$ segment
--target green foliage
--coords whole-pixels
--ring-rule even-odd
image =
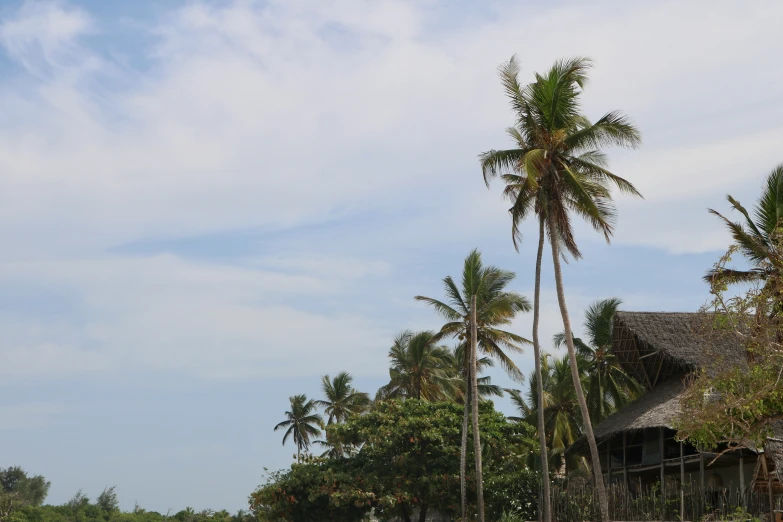
[[[507,467],[501,466],[493,472],[485,474],[484,482],[486,515],[489,520],[510,521],[523,521],[536,520],[538,516],[538,498],[541,486],[541,478],[540,474],[528,468],[511,465]]]
[[[563,464],[563,456],[565,449],[576,441],[583,434],[583,425],[571,374],[569,356],[557,358],[544,352],[541,358],[540,369],[544,394],[544,430],[549,457],[548,462],[551,470],[559,469]],[[529,388],[526,401],[518,390],[510,390],[510,396],[522,415],[518,420],[526,422],[533,426],[537,426],[538,405],[537,378],[533,373],[529,380]],[[577,367],[583,383],[586,379],[585,370],[588,362],[577,354]],[[531,455],[531,460],[536,460],[535,456]]]
[[[515,148],[504,150],[491,150],[480,155],[483,176],[486,183],[500,175],[507,186],[503,194],[511,201],[512,235],[516,246],[521,238],[520,225],[528,216],[535,215],[553,229],[550,238],[576,259],[582,257],[573,234],[572,215],[581,216],[608,240],[613,232],[615,212],[610,189],[613,185],[626,194],[641,196],[631,183],[607,170],[607,157],[601,150],[607,146],[637,147],[641,142],[640,133],[625,115],[613,110],[592,123],[581,111],[581,95],[588,79],[587,74],[592,64],[589,59],[580,57],[558,60],[545,75],[536,74],[533,82],[524,86],[518,81],[519,67],[515,56],[500,68],[501,80],[516,117],[516,124],[507,130]]]
[[[428,331],[416,332],[404,331],[396,337],[389,353],[391,364],[389,371],[390,379],[389,383],[379,389],[377,395],[378,400],[410,398],[431,401],[447,400],[455,395],[459,387],[451,354],[447,347],[437,345],[438,339],[434,332]]]
[[[29,477],[21,467],[14,466],[4,469],[0,468],[0,521],[9,520],[13,517],[15,513],[29,506],[38,506],[42,504],[48,493],[50,482],[46,481],[44,477],[40,475]]]
[[[783,265],[783,236],[775,233],[765,259],[758,260],[755,267],[764,273],[765,277],[752,283],[745,292],[735,295],[728,293],[728,284],[735,282],[725,277],[715,277],[711,279],[712,300],[704,307],[700,322],[694,326],[702,341],[703,348],[714,363],[693,376],[682,400],[683,411],[688,413],[677,420],[678,436],[704,448],[720,448],[762,447],[770,432],[772,423],[781,421],[783,409],[783,300],[783,281],[780,270]],[[744,347],[747,365],[725,364],[719,351],[712,353],[715,348],[727,344],[734,344]],[[733,253],[743,248],[735,244],[718,262],[712,271],[717,274],[723,273]]]
[[[231,515],[225,510],[218,511],[206,510],[195,512],[191,507],[170,516],[153,511],[146,511],[137,505],[132,512],[121,512],[118,508],[109,512],[95,504],[76,502],[80,507],[74,511],[73,507],[74,503],[67,503],[61,506],[28,506],[14,513],[8,522],[168,522],[176,521],[183,522],[252,522],[259,520],[251,513],[244,511],[240,511],[235,515]]]
[[[733,247],[739,251],[751,265],[750,270],[739,270],[727,267],[725,263],[720,263],[707,272],[704,279],[710,284],[750,282],[762,281],[771,276],[781,277],[781,266],[775,262],[780,255],[778,238],[783,217],[783,163],[769,173],[752,215],[735,199],[731,195],[727,195],[727,199],[733,209],[743,216],[743,221],[733,222],[715,210],[710,209],[710,213],[718,217],[726,226],[734,241]]]
[[[327,424],[331,424],[335,422],[342,422],[352,415],[364,412],[371,402],[368,394],[355,390],[351,384],[353,379],[351,375],[346,372],[341,372],[331,380],[328,374],[322,377],[322,389],[326,400],[318,400],[314,402],[319,406],[323,407],[328,418]]]
[[[355,456],[329,459],[310,458],[288,470],[271,474],[267,483],[250,496],[253,509],[266,511],[269,520],[306,521],[325,520],[358,521],[373,508],[379,517],[408,516],[416,509],[436,510],[452,516],[459,511],[459,461],[462,408],[455,403],[406,400],[377,402],[367,414],[350,418],[344,423],[327,427],[328,437],[343,444],[361,448]],[[522,512],[526,506],[535,504],[537,495],[536,475],[525,469],[525,461],[533,444],[528,425],[508,421],[486,401],[480,408],[485,480],[496,486],[497,493],[488,491],[487,503],[498,518],[504,510]]]
[[[0,468],[0,486],[4,494],[15,494],[23,504],[36,506],[41,505],[47,496],[50,484],[43,476],[37,475],[29,478],[27,474],[21,467],[13,466],[6,469]]]
[[[316,412],[316,402],[312,400],[308,400],[305,395],[301,394],[290,397],[290,410],[285,412],[286,420],[279,423],[274,427],[275,431],[286,428],[282,443],[285,444],[289,437],[292,438],[297,450],[297,460],[299,460],[301,451],[309,448],[313,438],[319,436],[324,423],[321,415]]]
[[[105,488],[103,492],[98,497],[96,500],[96,505],[102,510],[107,513],[112,513],[119,510],[119,504],[115,490],[115,486]]]
[[[616,411],[636,399],[642,393],[643,387],[625,371],[612,351],[612,326],[615,313],[621,303],[621,299],[611,298],[594,302],[585,312],[584,328],[587,335],[587,343],[578,337],[573,339],[578,358],[581,359],[580,367],[584,364],[584,388],[591,420],[594,423],[600,422]],[[555,347],[561,348],[565,343],[565,336],[562,332],[554,336]]]
[[[506,352],[522,353],[521,345],[530,343],[527,339],[499,328],[511,325],[512,320],[521,312],[529,311],[531,307],[529,301],[523,296],[515,292],[510,292],[505,289],[515,279],[515,273],[492,266],[484,266],[479,250],[473,250],[464,261],[461,285],[457,285],[451,276],[447,276],[443,281],[446,299],[442,301],[424,296],[416,296],[415,299],[427,303],[447,321],[441,328],[438,337],[456,337],[461,343],[462,353],[468,355],[470,351],[465,349],[470,336],[469,309],[471,296],[476,295],[478,350],[490,357],[497,359],[503,368],[513,377],[521,377],[521,372]]]

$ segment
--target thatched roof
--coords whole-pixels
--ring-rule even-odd
[[[695,313],[645,312],[617,311],[614,317],[612,351],[626,371],[646,386],[648,391],[641,397],[594,427],[595,439],[602,439],[621,432],[661,427],[674,429],[674,422],[680,411],[680,399],[684,391],[683,375],[697,368],[708,369],[717,366],[746,364],[745,350],[735,337],[713,330],[710,326],[710,315]],[[586,444],[583,436],[568,449],[568,454],[579,450]]]
[[[693,313],[643,312],[629,312],[619,311],[615,314],[613,330],[613,352],[626,370],[649,389],[669,377],[683,374],[696,368],[708,368],[713,365],[736,365],[745,363],[745,351],[735,337],[718,332],[710,328],[708,315]]]
[[[594,433],[597,440],[605,438],[624,431],[633,431],[659,427],[674,428],[674,421],[681,411],[680,404],[680,398],[684,391],[684,384],[681,379],[673,378],[659,385],[632,403],[613,414],[599,424],[594,427]],[[586,437],[583,436],[567,449],[568,454],[579,451],[586,443]]]
[[[772,436],[768,438],[765,444],[764,451],[774,463],[774,469],[779,481],[783,484],[783,421],[778,421],[772,424]]]

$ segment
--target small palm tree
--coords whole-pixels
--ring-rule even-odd
[[[550,354],[544,353],[540,364],[542,380],[543,398],[544,434],[549,458],[547,462],[551,469],[560,469],[563,464],[563,456],[566,448],[575,442],[583,433],[583,427],[579,414],[579,406],[571,376],[571,369],[569,357],[555,358]],[[509,417],[510,420],[527,422],[533,426],[537,426],[538,408],[539,402],[537,377],[534,373],[530,378],[530,385],[524,400],[519,390],[510,390],[509,396],[520,412],[521,417]],[[578,354],[577,359],[578,371],[584,386],[587,380],[586,371],[587,361]]]
[[[616,411],[638,398],[644,388],[624,370],[612,351],[612,330],[613,318],[622,300],[615,298],[594,302],[586,311],[584,325],[588,343],[579,338],[574,338],[574,344],[580,357],[585,361],[585,373],[587,401],[592,422],[600,422]],[[564,333],[555,334],[554,342],[557,347],[562,347],[565,342]]]
[[[316,400],[315,404],[325,409],[325,414],[328,415],[327,425],[343,422],[352,415],[364,412],[371,402],[368,394],[355,390],[352,386],[352,377],[346,372],[341,372],[332,379],[327,375],[323,376],[322,381],[322,390],[327,400]]]
[[[430,401],[447,400],[455,395],[458,385],[452,370],[454,365],[451,354],[447,348],[437,344],[438,338],[433,331],[418,332],[404,331],[396,337],[389,353],[391,364],[389,372],[390,380],[388,384],[380,388],[376,398],[381,400],[392,398],[409,398]]]
[[[301,394],[290,397],[290,410],[285,412],[286,420],[279,423],[274,427],[274,431],[281,429],[287,428],[282,441],[283,445],[287,442],[288,438],[292,438],[297,448],[297,462],[301,462],[301,451],[308,449],[311,443],[311,438],[319,436],[323,427],[323,420],[320,414],[316,413],[316,403],[312,400],[308,400],[305,394]]]
[[[455,397],[456,401],[464,404],[467,399],[468,393],[468,375],[470,364],[469,350],[465,343],[461,343],[453,349],[452,353],[453,367],[453,374],[459,377],[458,391]],[[504,389],[497,385],[493,385],[489,376],[477,377],[477,383],[479,398],[485,400],[491,397],[502,397]],[[486,368],[490,368],[494,366],[494,362],[488,357],[484,356],[477,359],[477,374],[481,375]]]
[[[772,254],[779,246],[783,214],[783,163],[771,171],[767,177],[762,193],[756,204],[753,216],[735,199],[730,195],[726,196],[733,209],[741,213],[745,222],[733,222],[713,209],[708,210],[723,221],[734,239],[735,245],[752,266],[749,270],[738,270],[725,268],[713,269],[707,272],[704,279],[709,283],[717,280],[728,283],[765,281],[773,269],[779,274],[783,271],[783,267],[777,267],[773,260],[779,258]]]
[[[449,275],[443,280],[446,302],[421,295],[414,298],[432,306],[446,321],[439,333],[440,337],[453,336],[469,346],[475,344],[476,350],[497,359],[512,378],[521,378],[522,373],[506,352],[522,352],[521,344],[530,343],[527,339],[499,328],[509,325],[517,314],[531,309],[528,300],[518,293],[506,291],[506,287],[515,277],[514,273],[491,266],[484,267],[479,250],[474,249],[464,261],[461,285],[461,290]],[[472,413],[477,464],[477,486],[479,518],[483,517],[481,474],[478,425],[478,371],[470,367],[465,374],[468,392],[464,411],[460,470],[462,519],[466,518],[466,463],[468,420]],[[478,360],[477,354],[466,349],[467,360]],[[475,326],[471,320],[472,313],[476,317]],[[475,310],[471,306],[471,301],[475,301]]]
[[[534,302],[533,337],[536,365],[540,364],[540,345],[538,339],[541,264],[545,237],[549,238],[551,249],[557,293],[571,365],[573,385],[578,399],[592,458],[594,482],[597,490],[602,522],[609,522],[608,500],[603,481],[599,457],[585,398],[580,386],[575,352],[563,286],[560,259],[566,252],[578,259],[581,255],[573,234],[572,215],[576,214],[584,218],[609,241],[612,234],[615,211],[611,197],[611,184],[628,194],[641,196],[632,184],[608,170],[606,156],[600,149],[608,145],[635,147],[641,142],[640,134],[627,117],[618,112],[609,112],[594,123],[581,113],[580,95],[587,82],[587,72],[592,65],[588,58],[576,58],[557,61],[545,75],[536,74],[533,82],[524,87],[518,82],[519,67],[514,56],[500,70],[502,83],[515,113],[516,123],[508,132],[514,143],[512,149],[488,151],[480,156],[484,179],[487,184],[500,173],[506,184],[504,195],[511,200],[512,236],[515,246],[520,238],[519,226],[529,216],[536,215],[539,227],[539,237],[536,266]],[[551,521],[548,465],[542,461],[543,478],[543,521]],[[544,418],[538,420],[542,460],[547,458],[542,426]]]

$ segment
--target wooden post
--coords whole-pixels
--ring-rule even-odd
[[[623,458],[622,462],[623,468],[623,482],[627,488],[629,487],[627,471],[626,450],[627,452],[626,445],[626,432],[624,431],[622,436],[623,450]]]
[[[705,476],[704,461],[704,457],[702,453],[700,451],[700,487],[702,491],[703,495],[705,491]]]
[[[659,430],[659,440],[660,462],[660,478],[662,492],[664,487],[664,475],[665,471],[664,466],[664,432],[662,426]]]
[[[739,468],[739,477],[740,497],[740,501],[743,507],[746,507],[745,501],[746,497],[745,492],[744,462],[743,454],[741,449],[740,451]]]
[[[765,474],[767,481],[767,485],[769,500],[770,516],[771,516],[770,520],[774,521],[775,517],[774,510],[774,500],[772,492],[772,477],[768,469],[767,461],[765,453],[759,453],[759,458],[761,459],[763,470]]]
[[[661,521],[665,520],[665,480],[664,476],[665,472],[664,463],[664,431],[663,427],[659,427],[659,442],[660,464],[660,477],[661,499]]]
[[[680,445],[680,506],[680,520],[683,521],[685,520],[685,512],[684,489],[684,481],[685,477],[684,462],[684,448],[682,440],[679,445]]]

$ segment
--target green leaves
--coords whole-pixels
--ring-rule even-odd
[[[508,132],[516,148],[505,150],[493,150],[480,155],[482,173],[487,184],[500,174],[506,184],[503,196],[511,199],[512,237],[518,249],[520,223],[532,213],[555,225],[555,237],[549,239],[557,242],[575,258],[581,257],[573,232],[570,215],[574,213],[584,218],[609,241],[615,216],[609,186],[616,186],[625,194],[642,197],[633,184],[606,169],[606,158],[601,149],[608,146],[635,147],[641,143],[641,134],[627,116],[617,111],[608,112],[593,124],[582,114],[580,97],[588,79],[587,74],[592,64],[589,59],[577,57],[557,61],[545,75],[536,74],[533,82],[523,87],[518,80],[519,67],[515,58],[500,68],[501,81],[516,117],[515,126]]]
[[[346,372],[341,372],[331,381],[329,375],[322,376],[322,390],[327,400],[316,400],[315,404],[325,409],[326,416],[328,414],[328,424],[345,421],[349,416],[363,412],[369,405],[371,401],[368,394],[355,390],[351,385],[353,378]]]
[[[732,208],[743,216],[744,222],[734,222],[715,210],[709,208],[709,212],[719,218],[726,225],[734,240],[734,245],[739,248],[753,267],[749,270],[736,270],[723,267],[719,270],[709,270],[704,278],[709,283],[721,279],[727,283],[747,282],[764,280],[772,274],[779,275],[783,266],[776,258],[776,243],[775,236],[780,234],[783,215],[783,163],[771,171],[767,177],[763,190],[755,207],[755,221],[746,209],[730,195],[726,196]],[[761,265],[766,265],[762,270]]]
[[[316,412],[316,405],[315,401],[307,399],[306,395],[301,394],[289,397],[291,410],[285,412],[286,420],[279,423],[274,427],[274,431],[281,429],[288,428],[285,433],[283,439],[283,446],[290,436],[296,445],[298,453],[308,448],[311,443],[311,439],[320,435],[323,422],[321,415]]]
[[[264,506],[272,516],[289,520],[349,521],[358,520],[374,506],[377,517],[386,518],[398,516],[415,508],[436,510],[444,515],[455,515],[459,509],[459,456],[462,409],[458,404],[406,400],[377,402],[368,413],[328,427],[328,437],[340,443],[361,448],[355,456],[335,459],[313,459],[271,476],[269,482],[252,494],[251,501],[255,509]],[[486,482],[497,486],[487,492],[488,515],[495,517],[504,509],[515,509],[507,495],[517,492],[524,497],[515,499],[523,505],[536,505],[537,475],[525,469],[524,461],[533,443],[528,426],[509,422],[487,402],[480,405],[480,419],[485,456],[484,470]],[[470,488],[475,487],[470,476]]]
[[[498,360],[503,368],[512,376],[521,376],[519,369],[505,351],[522,352],[521,345],[530,343],[526,338],[498,328],[509,325],[517,313],[529,311],[531,307],[529,301],[523,296],[515,292],[510,292],[505,289],[515,279],[515,274],[497,267],[484,265],[479,251],[475,249],[465,258],[461,280],[461,288],[457,286],[451,276],[447,276],[443,281],[447,302],[423,296],[416,296],[415,299],[426,303],[433,307],[437,313],[447,320],[438,334],[438,338],[455,337],[461,340],[469,339],[469,297],[476,294],[477,310],[478,349],[485,354]]]
[[[445,400],[455,395],[459,386],[457,375],[453,372],[454,366],[452,355],[446,347],[438,345],[439,337],[432,331],[417,332],[405,331],[398,335],[389,351],[389,357],[391,361],[389,383],[378,390],[377,399],[400,398],[422,399],[430,401]]]
[[[687,414],[678,419],[678,436],[704,448],[724,447],[730,449],[749,447],[755,450],[764,445],[773,426],[777,426],[778,433],[783,432],[783,324],[783,280],[780,276],[780,268],[783,264],[783,238],[778,231],[774,230],[765,240],[769,254],[754,264],[752,271],[743,272],[727,268],[733,252],[744,249],[739,245],[732,245],[710,271],[712,301],[703,307],[701,316],[693,327],[700,337],[700,344],[713,363],[691,377],[680,405]],[[744,348],[746,359],[737,363],[723,364],[722,357],[714,355],[716,347],[731,345]],[[730,294],[728,283],[743,281],[749,284],[743,292]],[[757,228],[763,231],[761,223]]]

